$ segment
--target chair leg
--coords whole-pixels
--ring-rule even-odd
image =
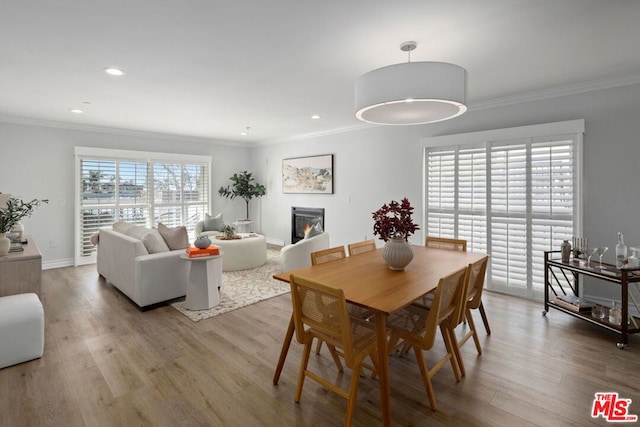
[[[280,355],[274,375],[273,380],[273,384],[276,385],[278,384],[282,369],[287,356],[290,345],[292,341],[295,329],[293,315],[292,315],[290,320],[286,334],[283,342],[281,351]]]
[[[445,343],[445,346],[450,356],[449,360],[456,380],[458,383],[461,379],[461,375],[456,358],[455,352],[450,334],[444,327],[440,326],[441,334]]]
[[[335,364],[338,369],[339,372],[343,372],[344,370],[343,366],[341,362],[338,354],[334,346],[330,345],[327,342],[327,346],[333,359]]]
[[[461,376],[464,377],[466,374],[466,372],[459,345],[456,334],[455,329],[448,329],[445,331],[449,334],[449,338],[451,342],[453,351],[453,358],[457,364]]]
[[[491,332],[486,314],[484,308],[482,301],[481,301],[479,307],[479,309],[485,328],[488,336],[489,334],[490,336]]]
[[[476,348],[478,355],[482,355],[482,350],[477,332],[475,325],[475,323],[472,316],[471,310],[468,309],[465,314],[465,316],[468,320],[469,328],[473,338]]]
[[[429,401],[431,409],[435,411],[437,408],[434,391],[431,382],[430,377],[421,349],[416,346],[413,346],[414,351],[416,358],[421,374],[422,378]]]
[[[356,399],[358,390],[359,381],[359,377],[361,372],[362,364],[358,363],[352,370],[352,376],[350,384],[349,394],[347,402],[347,407],[345,421],[345,426],[347,427],[351,426],[353,416],[355,408]]]
[[[316,345],[316,355],[319,355],[321,350],[323,341],[319,339]]]
[[[307,369],[312,344],[312,340],[310,340],[304,345],[303,354],[301,361],[296,390],[295,398],[295,402],[298,403],[300,402],[302,391]]]

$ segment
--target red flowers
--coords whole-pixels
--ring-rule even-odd
[[[374,224],[373,231],[380,239],[386,241],[391,238],[398,237],[404,238],[406,242],[410,236],[420,229],[413,221],[411,217],[414,209],[410,204],[407,198],[403,198],[400,203],[393,200],[388,204],[384,204],[379,210],[373,213]]]

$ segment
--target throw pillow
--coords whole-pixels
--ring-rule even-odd
[[[223,224],[223,217],[222,213],[220,213],[214,217],[210,216],[209,214],[205,213],[205,215],[203,231],[219,231]]]
[[[123,221],[119,221],[115,223],[114,223],[112,227],[113,231],[120,232],[118,233],[126,234],[128,230],[135,226],[135,224]]]
[[[310,227],[310,228],[305,234],[304,239],[308,239],[312,237],[316,236],[322,233],[323,231],[320,223],[316,223],[314,226]]]
[[[148,233],[150,229],[146,227],[142,226],[135,226],[134,224],[134,226],[127,228],[125,232],[122,233],[125,234],[129,236],[142,241],[143,237]]]
[[[141,239],[149,254],[152,254],[164,252],[168,252],[169,248],[162,237],[160,233],[155,229],[151,229],[148,233],[144,235],[142,239]]]
[[[164,240],[170,250],[183,249],[187,248],[189,245],[188,235],[187,230],[185,226],[180,226],[173,228],[168,227],[161,223],[158,223],[158,231]]]

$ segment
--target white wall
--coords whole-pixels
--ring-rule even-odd
[[[628,246],[640,245],[640,85],[632,85],[495,108],[472,111],[456,119],[430,125],[402,127],[369,127],[363,130],[259,147],[252,150],[253,170],[268,186],[268,195],[262,202],[262,232],[271,238],[289,241],[290,229],[290,207],[294,205],[326,207],[326,227],[331,236],[331,245],[342,245],[372,236],[371,213],[383,203],[407,196],[417,209],[415,218],[423,218],[422,204],[422,152],[419,138],[585,118],[584,153],[584,235],[594,245],[608,245],[610,249],[603,259],[612,263],[617,230],[624,232]],[[297,195],[283,194],[281,188],[281,162],[283,158],[331,153],[335,155],[335,193],[331,195]],[[424,240],[421,235],[413,239],[416,244]]]
[[[39,206],[31,217],[22,221],[25,227],[26,233],[34,236],[43,255],[43,268],[49,268],[73,264],[74,248],[74,146],[98,147],[115,149],[208,155],[212,157],[211,187],[212,191],[212,210],[216,212],[223,211],[225,219],[231,220],[244,217],[244,203],[240,200],[230,201],[219,197],[216,189],[229,183],[228,178],[235,172],[250,168],[249,149],[205,142],[200,143],[185,139],[156,138],[149,136],[136,136],[119,133],[98,132],[6,123],[0,123],[0,144],[2,155],[0,170],[0,192],[9,193],[27,200],[35,198],[50,200],[49,204]]]

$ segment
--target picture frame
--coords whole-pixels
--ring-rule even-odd
[[[284,194],[333,194],[333,154],[328,154],[324,155],[320,155],[283,159],[282,164],[282,188]]]

